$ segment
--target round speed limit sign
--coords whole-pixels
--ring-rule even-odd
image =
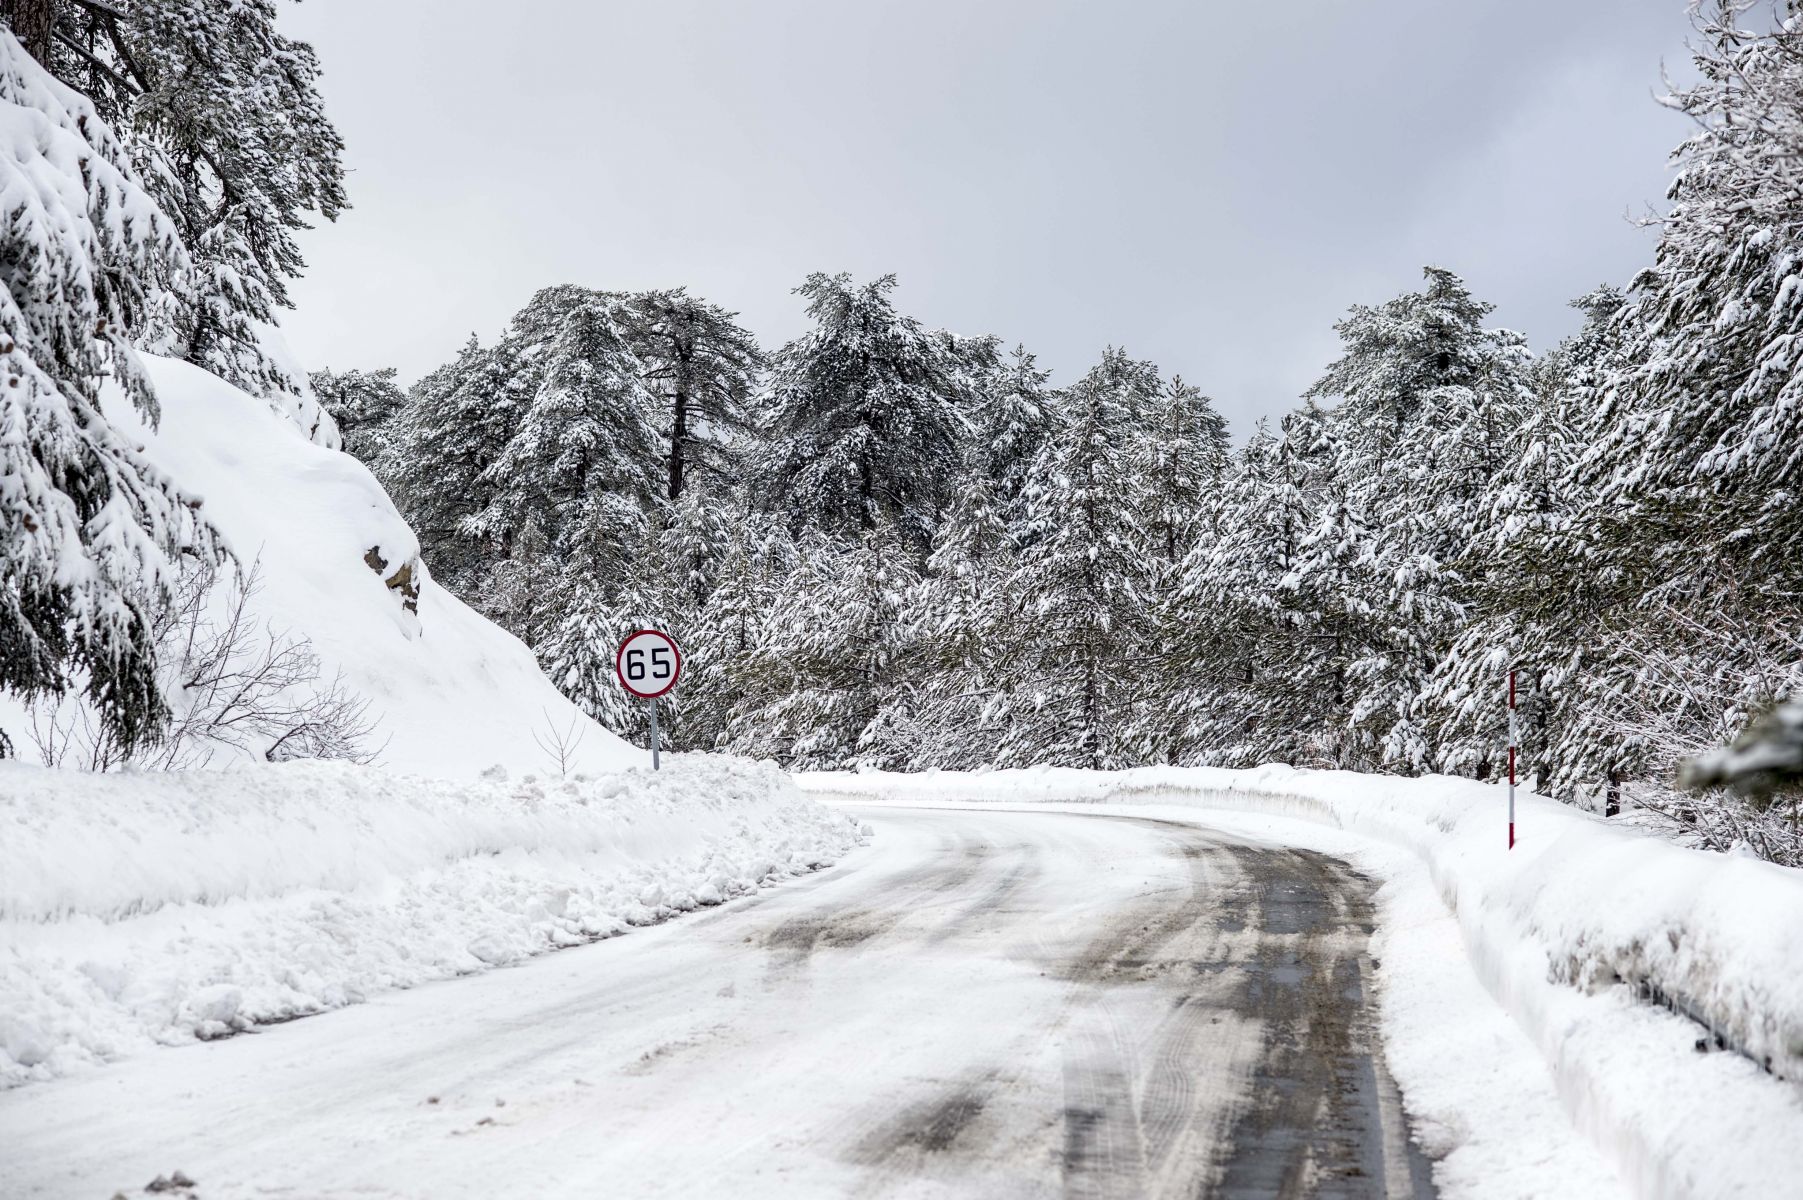
[[[654,699],[674,688],[681,671],[681,654],[673,639],[663,631],[646,629],[633,632],[620,645],[616,658],[616,670],[622,685],[630,694],[645,699]]]

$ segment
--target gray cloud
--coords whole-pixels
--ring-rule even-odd
[[[735,310],[772,346],[804,327],[792,288],[810,270],[900,274],[900,303],[929,323],[1023,341],[1068,382],[1113,342],[1209,389],[1243,434],[1258,415],[1284,411],[1335,351],[1331,325],[1350,303],[1377,301],[1415,284],[1425,261],[1453,267],[1540,347],[1574,328],[1566,301],[1603,280],[1624,281],[1651,256],[1652,237],[1625,219],[1659,200],[1682,121],[1655,105],[1661,61],[1683,67],[1683,0],[1300,0],[1287,4],[781,0],[635,3],[312,0],[283,12],[284,28],[319,47],[329,107],[347,138],[354,211],[304,238],[311,266],[285,327],[303,360],[332,367],[395,365],[410,379],[446,359],[472,330],[488,340],[536,287],[559,281],[620,288],[682,284]]]

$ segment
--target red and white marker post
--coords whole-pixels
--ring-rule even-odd
[[[646,629],[633,632],[621,643],[616,656],[616,672],[623,688],[633,695],[646,700],[649,706],[651,755],[654,770],[660,769],[657,699],[671,690],[680,676],[682,661],[680,651],[671,636],[659,630]]]
[[[1515,805],[1516,767],[1518,755],[1518,735],[1516,709],[1516,672],[1512,668],[1508,674],[1508,847],[1512,850],[1515,843]]]

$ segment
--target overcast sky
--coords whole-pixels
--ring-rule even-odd
[[[1575,327],[1568,300],[1602,281],[1623,282],[1651,256],[1652,234],[1627,219],[1658,203],[1683,120],[1656,105],[1662,63],[1680,72],[1688,29],[1683,0],[1094,0],[514,0],[312,0],[283,7],[282,28],[318,47],[328,108],[346,139],[352,211],[303,238],[309,268],[284,327],[307,366],[397,367],[408,382],[448,358],[472,331],[488,342],[537,287],[564,281],[614,289],[681,285],[731,309],[772,349],[805,327],[794,286],[813,270],[899,275],[898,303],[929,324],[1023,342],[1068,383],[1113,342],[1205,388],[1244,436],[1257,416],[1285,411],[1336,351],[1332,324],[1347,307],[1416,287],[1425,262],[1451,267],[1540,349]]]

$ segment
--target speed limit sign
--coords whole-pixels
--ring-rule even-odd
[[[658,729],[657,698],[672,690],[680,676],[682,663],[680,651],[671,637],[660,630],[642,629],[632,633],[621,643],[616,656],[616,671],[623,688],[631,694],[647,701],[649,709],[649,731],[653,769],[660,769],[660,737]]]
[[[620,645],[616,658],[616,670],[623,687],[634,696],[649,700],[663,695],[674,687],[681,672],[681,655],[673,639],[663,631],[646,629],[633,632]]]

